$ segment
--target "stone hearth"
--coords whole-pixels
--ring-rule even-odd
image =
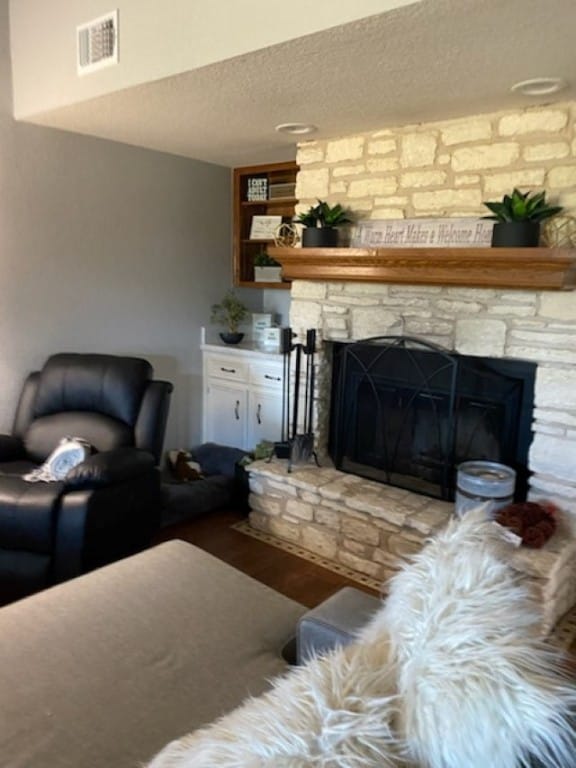
[[[295,466],[290,474],[286,470],[286,461],[255,462],[250,465],[250,522],[255,527],[296,543],[313,552],[380,581],[385,581],[400,567],[406,557],[419,551],[427,537],[445,525],[452,513],[453,504],[434,499],[328,468],[317,468],[313,466]]]
[[[418,552],[429,537],[446,525],[453,511],[453,504],[437,500],[340,472],[331,468],[319,468],[307,465],[294,467],[291,473],[287,473],[287,462],[275,460],[271,462],[258,461],[250,465],[250,522],[253,527],[294,543],[314,553],[366,575],[385,583],[410,556]],[[556,533],[540,551],[521,548],[514,553],[512,566],[527,577],[543,602],[545,631],[550,631],[556,623],[576,602],[576,531],[571,516],[566,515]]]

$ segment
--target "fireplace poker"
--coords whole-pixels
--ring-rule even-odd
[[[312,430],[313,417],[314,375],[315,329],[309,329],[306,333],[306,346],[297,345],[295,393],[293,428],[292,438],[290,442],[290,452],[288,472],[290,472],[293,463],[300,463],[307,462],[312,457],[318,462],[314,447],[314,436]],[[298,433],[298,412],[300,396],[300,380],[301,358],[302,350],[306,356],[304,391],[304,409],[303,432]]]
[[[290,444],[289,440],[290,428],[290,392],[291,354],[293,347],[292,342],[293,334],[290,327],[282,328],[281,337],[281,351],[283,358],[282,406],[281,427],[281,440],[274,443],[274,447],[273,454],[278,458],[284,459],[290,457]]]
[[[313,407],[315,384],[315,358],[316,330],[314,329],[307,330],[307,342],[306,347],[307,359],[310,363],[309,388],[308,415],[307,423],[305,431],[308,433],[313,434]]]
[[[292,434],[292,440],[296,437],[298,430],[299,404],[300,398],[300,387],[301,365],[302,344],[296,344],[295,347],[296,354],[295,367],[294,400],[293,409]]]

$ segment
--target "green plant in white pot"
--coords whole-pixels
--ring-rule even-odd
[[[528,192],[522,193],[516,187],[510,195],[504,195],[502,201],[483,203],[493,214],[483,218],[495,220],[492,241],[492,247],[537,247],[540,239],[540,222],[554,216],[563,210],[561,206],[551,206],[547,204],[544,191],[536,193]]]
[[[338,204],[331,206],[326,201],[318,200],[318,205],[310,207],[308,211],[300,214],[295,218],[295,222],[303,225],[302,247],[337,247],[339,238],[338,227],[351,222],[349,211]]]
[[[229,290],[222,299],[220,303],[212,305],[211,312],[211,321],[225,327],[228,331],[219,333],[221,340],[228,344],[238,344],[244,337],[244,333],[239,332],[239,326],[248,316],[249,312],[247,307],[243,304],[233,291]]]
[[[256,282],[282,282],[281,269],[281,265],[265,251],[261,251],[260,253],[256,254],[253,261],[254,265],[254,278]]]

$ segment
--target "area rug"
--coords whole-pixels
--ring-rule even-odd
[[[247,521],[242,521],[231,526],[234,530],[301,558],[340,575],[361,586],[366,586],[382,594],[382,583],[370,577],[308,551],[297,545],[283,540],[271,534],[260,531],[251,527]],[[565,650],[571,649],[576,643],[576,606],[560,619],[551,634],[552,639]],[[572,652],[576,652],[575,647]]]
[[[283,540],[271,534],[260,531],[254,528],[245,520],[232,525],[232,529],[303,559],[344,577],[360,585],[369,587],[379,593],[382,593],[382,583],[370,577],[304,549],[295,544]]]

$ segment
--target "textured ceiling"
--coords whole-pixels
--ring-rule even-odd
[[[573,49],[576,30],[576,0],[425,0],[418,4],[331,29],[190,72],[35,116],[34,122],[233,167],[290,158],[295,156],[295,138],[274,133],[275,124],[298,121],[315,123],[320,129],[312,138],[336,137],[390,126],[449,118],[558,100],[576,99],[576,57]],[[560,76],[569,81],[570,87],[556,96],[537,99],[511,94],[509,88],[514,82],[540,76]]]

